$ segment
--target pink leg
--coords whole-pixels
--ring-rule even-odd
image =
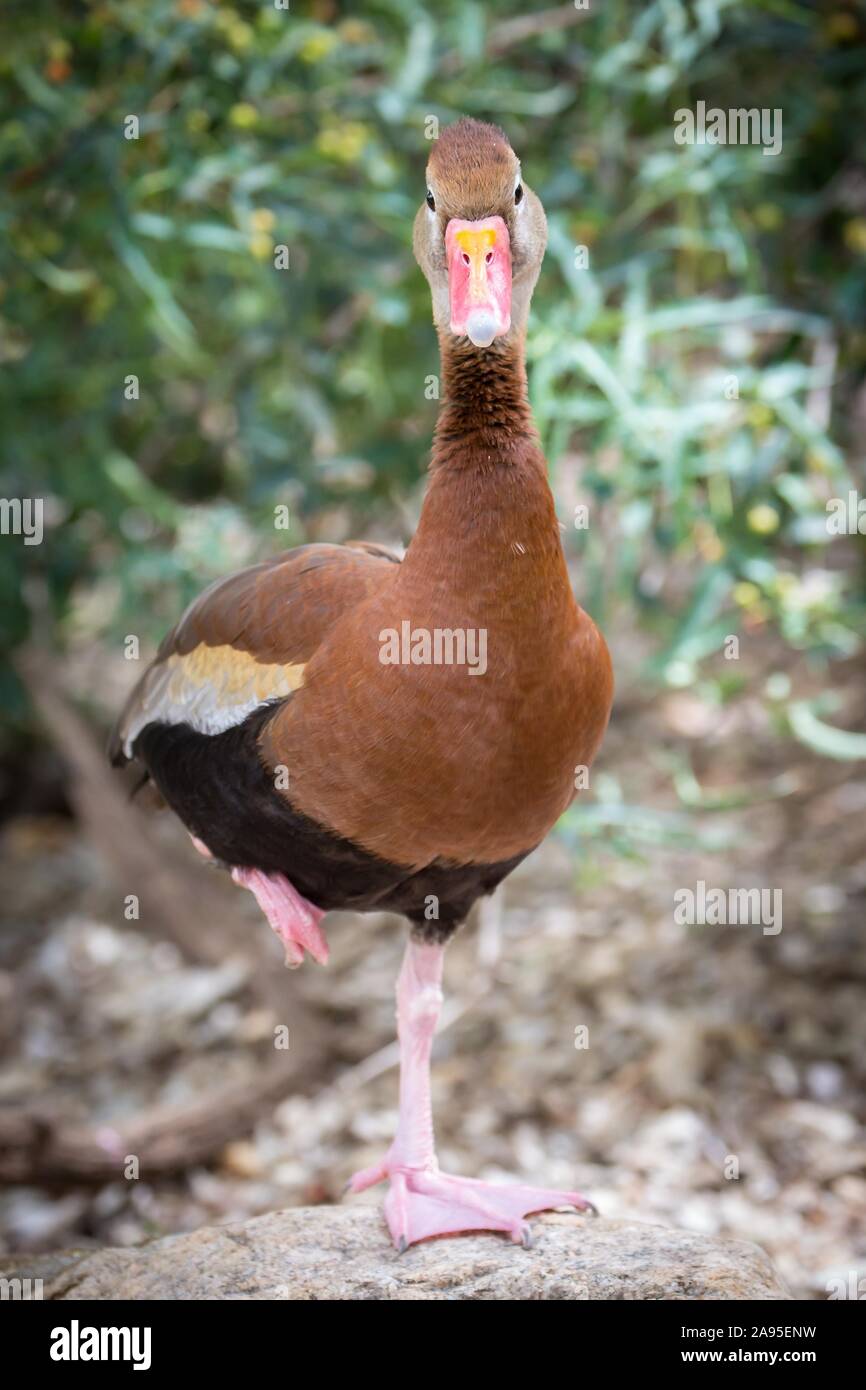
[[[305,949],[320,964],[327,965],[329,952],[327,942],[319,925],[324,912],[298,893],[288,879],[282,874],[266,874],[259,870],[234,867],[230,874],[236,883],[252,892],[272,928],[284,945],[286,966],[296,968],[303,963]],[[199,838],[190,835],[193,845],[202,856],[210,861],[213,857],[208,847]]]
[[[319,924],[325,913],[301,895],[284,875],[278,873],[266,874],[260,870],[235,867],[230,874],[236,883],[252,892],[272,928],[285,947],[285,963],[290,968],[296,968],[303,963],[305,949],[320,964],[327,965],[329,953],[327,942]]]
[[[397,986],[397,1019],[401,1059],[399,1116],[396,1137],[383,1161],[354,1175],[348,1187],[356,1193],[388,1177],[391,1186],[385,1201],[385,1215],[395,1245],[401,1253],[412,1243],[431,1236],[487,1229],[508,1232],[515,1242],[529,1243],[529,1229],[523,1218],[532,1212],[564,1206],[593,1211],[592,1205],[581,1194],[517,1184],[502,1186],[440,1173],[435,1150],[430,1089],[430,1054],[442,1001],[441,986],[444,947],[409,940]]]

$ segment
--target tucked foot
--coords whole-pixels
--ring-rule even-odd
[[[285,963],[290,968],[296,968],[303,963],[305,950],[320,964],[327,965],[329,953],[328,944],[319,924],[325,913],[301,895],[283,874],[266,874],[260,870],[235,867],[230,874],[236,883],[252,892],[272,928],[285,947]]]
[[[224,869],[231,867],[213,856],[206,844],[200,839],[190,833],[190,838],[193,845],[196,850],[205,860],[209,866]]]
[[[531,1242],[531,1230],[524,1218],[531,1213],[563,1207],[595,1212],[593,1205],[577,1192],[561,1191],[521,1184],[495,1185],[479,1180],[448,1175],[435,1169],[390,1168],[387,1161],[355,1174],[347,1187],[357,1193],[387,1177],[391,1184],[383,1208],[395,1248],[401,1253],[411,1244],[434,1236],[484,1230],[507,1232],[513,1241],[528,1247]]]

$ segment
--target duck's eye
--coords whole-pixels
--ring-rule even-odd
[[[431,211],[435,211],[435,199],[432,191],[428,188],[426,195],[426,201],[427,205]]]
[[[514,200],[515,204],[519,204],[523,198],[523,189],[522,184],[518,182],[514,191]]]

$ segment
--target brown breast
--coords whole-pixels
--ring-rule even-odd
[[[542,839],[574,796],[575,768],[590,763],[606,726],[612,695],[611,665],[603,639],[572,597],[543,458],[533,438],[522,437],[502,455],[485,448],[471,467],[464,449],[460,466],[434,467],[419,529],[392,583],[345,616],[308,664],[303,686],[263,733],[262,750],[269,765],[284,764],[290,771],[289,799],[300,811],[387,859],[416,867],[441,857],[460,863],[492,863],[526,851]],[[384,664],[380,658],[390,633],[404,634],[462,632],[475,656],[476,675],[469,664]]]

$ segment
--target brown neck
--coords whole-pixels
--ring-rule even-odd
[[[574,607],[547,470],[528,402],[522,335],[483,351],[443,336],[441,340],[445,396],[435,432],[428,487],[416,532],[401,569],[400,588],[450,603],[456,595],[469,608],[489,613],[528,614],[536,625],[544,611],[572,615]]]
[[[479,350],[466,340],[455,341],[450,335],[440,333],[441,374],[444,398],[436,426],[431,464],[431,471],[444,467],[486,467],[492,460],[505,465],[532,446],[538,449],[538,441],[530,410],[524,361],[524,337],[522,333],[495,342],[487,350]]]

